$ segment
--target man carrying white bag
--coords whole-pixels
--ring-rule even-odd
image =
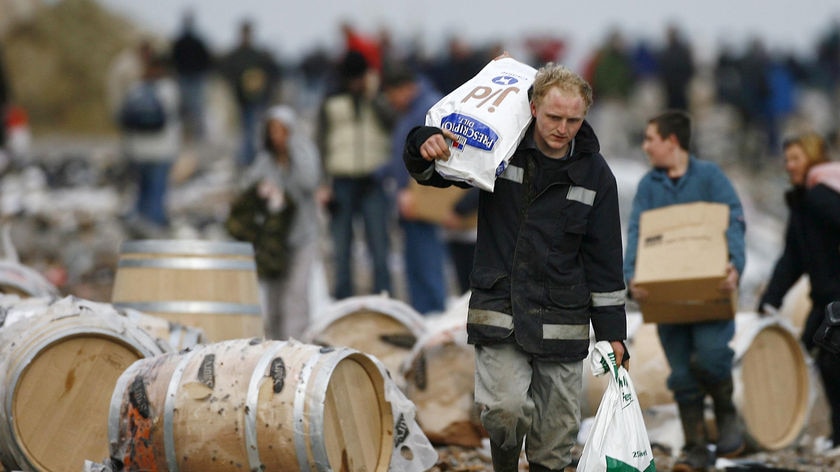
[[[608,343],[602,341],[596,343],[591,354],[591,364],[593,376],[610,375],[610,379],[596,414],[595,419],[584,446],[576,471],[581,472],[655,472],[656,468],[649,440],[635,389],[628,372],[623,366],[617,366],[614,352]]]
[[[510,57],[504,56],[490,62],[475,76],[439,101],[428,111],[425,124],[451,131],[459,138],[451,142],[451,156],[447,161],[435,161],[436,171],[448,179],[466,182],[482,189],[493,192],[496,177],[504,171],[508,162],[531,122],[532,116],[529,104],[528,90],[532,84],[536,73],[535,69]]]
[[[475,401],[479,407],[481,421],[489,437],[494,472],[518,472],[523,443],[530,472],[560,472],[572,463],[572,448],[579,430],[583,363],[590,348],[590,329],[594,331],[596,340],[609,342],[618,359],[624,360],[626,332],[625,294],[617,183],[601,151],[597,136],[584,118],[592,102],[592,88],[582,77],[562,65],[547,62],[535,73],[529,106],[533,119],[502,172],[496,177],[493,190],[480,191],[475,254],[470,281],[470,297],[467,315],[468,342],[475,346]],[[437,164],[453,159],[452,144],[460,138],[453,131],[433,126],[416,127],[407,136],[403,157],[409,173],[419,184],[440,187],[470,184],[442,176]]]

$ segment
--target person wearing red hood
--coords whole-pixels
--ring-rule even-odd
[[[347,50],[360,53],[365,59],[370,67],[378,74],[382,72],[382,55],[380,46],[376,40],[366,37],[361,34],[348,22],[341,23],[341,30],[344,37]]]
[[[812,308],[802,330],[801,341],[814,356],[831,410],[832,439],[835,447],[840,446],[840,358],[815,345],[814,336],[823,318],[827,304],[840,299],[840,162],[829,162],[828,147],[825,140],[818,134],[810,132],[786,140],[783,145],[786,169],[792,186],[785,195],[789,211],[784,250],[776,265],[766,289],[760,300],[758,310],[763,315],[781,306],[783,297],[802,275],[808,275],[811,288],[810,295]]]

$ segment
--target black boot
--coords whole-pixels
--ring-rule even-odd
[[[491,440],[491,455],[494,472],[518,472],[519,468],[519,460],[521,448],[504,449],[496,445]]]
[[[703,397],[699,396],[696,400],[678,404],[679,412],[685,438],[685,444],[681,454],[672,470],[676,472],[697,472],[706,471],[711,462],[711,458],[707,446],[706,429],[705,431]]]
[[[527,469],[531,472],[562,472],[566,469],[565,468],[559,469],[550,469],[538,464],[529,463],[529,469]]]
[[[732,376],[709,387],[708,391],[713,400],[715,419],[717,430],[716,456],[728,458],[736,457],[744,451],[745,443],[742,426],[734,404],[732,398],[734,388]]]

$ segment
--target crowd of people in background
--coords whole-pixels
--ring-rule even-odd
[[[466,290],[474,246],[475,228],[464,228],[463,222],[475,208],[475,195],[455,206],[444,222],[413,221],[406,210],[407,180],[397,144],[412,126],[422,125],[422,109],[466,82],[508,47],[503,43],[475,44],[453,35],[439,54],[427,54],[419,44],[402,43],[387,30],[365,35],[348,22],[338,25],[344,45],[335,52],[315,47],[293,64],[281,62],[259,39],[258,23],[247,18],[239,24],[237,43],[222,51],[213,51],[201,35],[195,12],[185,12],[181,29],[158,54],[139,52],[144,67],[165,57],[169,62],[169,77],[176,82],[177,124],[184,146],[208,139],[208,81],[221,78],[235,106],[237,143],[233,160],[237,172],[255,180],[253,168],[256,156],[266,151],[266,112],[281,104],[296,115],[295,133],[313,141],[322,175],[312,198],[318,203],[331,253],[331,296],[340,299],[363,293],[394,293],[391,254],[392,228],[400,231],[408,301],[422,313],[442,311],[450,292]],[[723,45],[712,63],[699,61],[691,39],[675,23],[664,26],[662,41],[632,40],[618,28],[608,31],[600,45],[588,55],[579,73],[591,84],[597,101],[588,118],[601,132],[601,146],[607,156],[638,152],[642,129],[634,112],[646,92],[654,97],[641,114],[664,109],[683,110],[702,115],[702,107],[718,107],[716,112],[733,116],[736,140],[732,146],[698,150],[710,159],[752,165],[779,155],[782,136],[792,120],[802,119],[833,142],[837,139],[838,106],[827,106],[828,116],[802,117],[798,100],[803,90],[821,94],[830,103],[840,103],[840,25],[837,21],[818,38],[812,56],[769,51],[758,37],[744,45]],[[167,187],[154,175],[170,168],[172,159],[154,159],[155,165],[143,164],[136,213],[163,228],[168,221],[160,205]],[[535,66],[564,61],[565,39],[526,38],[519,60]],[[355,260],[356,241],[363,241],[368,260]],[[371,268],[369,283],[356,280],[360,265]],[[170,147],[165,154],[174,159],[177,150]],[[736,155],[715,155],[716,148]],[[695,140],[694,147],[704,147],[703,138]]]
[[[468,292],[476,247],[476,228],[469,223],[478,209],[478,190],[467,191],[436,222],[418,217],[404,158],[405,137],[424,123],[425,111],[509,48],[504,43],[474,44],[453,35],[440,53],[428,54],[419,44],[403,43],[386,30],[367,35],[346,22],[338,25],[344,44],[336,51],[314,48],[294,63],[283,63],[259,39],[259,23],[248,18],[239,23],[237,44],[215,52],[202,37],[195,12],[185,13],[181,29],[160,48],[145,40],[114,61],[108,100],[120,130],[121,153],[130,164],[137,191],[135,204],[126,219],[143,236],[162,237],[170,223],[166,200],[173,164],[185,148],[211,140],[209,84],[216,78],[223,83],[235,111],[235,145],[230,157],[235,192],[226,225],[231,237],[254,243],[266,336],[278,339],[301,336],[312,313],[310,285],[320,261],[328,261],[331,298],[338,300],[362,294],[404,294],[405,301],[421,314],[445,312],[449,298]],[[804,273],[812,277],[814,306],[802,341],[809,350],[824,307],[838,297],[834,259],[816,260],[813,251],[836,252],[836,232],[823,226],[836,214],[840,171],[826,162],[840,143],[840,19],[820,33],[810,54],[770,49],[759,36],[743,44],[722,44],[711,60],[700,60],[692,39],[676,24],[664,25],[661,41],[633,40],[618,28],[607,31],[601,44],[588,54],[579,73],[595,97],[586,104],[584,136],[596,129],[603,159],[644,151],[654,168],[638,189],[664,195],[682,184],[683,199],[698,200],[708,184],[695,173],[704,172],[719,183],[717,195],[732,206],[734,235],[732,291],[744,267],[743,217],[737,195],[718,164],[737,164],[759,170],[784,154],[792,188],[786,196],[791,211],[783,252],[757,311],[775,310],[793,283]],[[687,442],[689,470],[707,461],[706,437],[701,427],[705,394],[713,396],[719,429],[726,434],[717,449],[740,454],[743,438],[733,421],[731,352],[723,352],[717,365],[700,366],[715,378],[699,378],[688,363],[687,337],[707,338],[713,351],[733,336],[734,322],[723,322],[692,334],[695,327],[659,331],[673,371],[669,383],[677,400]],[[565,61],[565,39],[527,38],[517,59],[536,67]],[[821,353],[817,361],[831,401],[834,445],[840,442],[840,400],[836,358]],[[634,200],[628,253],[624,255],[626,281],[634,299],[645,298],[632,284],[637,220],[641,211],[673,203],[670,199],[645,201]],[[709,114],[729,119],[730,130],[704,141],[702,129],[688,146],[689,128]],[[12,101],[0,54],[0,111]],[[516,462],[519,454],[505,458],[498,443],[493,462]],[[399,290],[393,266],[401,269],[406,288]],[[695,169],[692,180],[679,182],[691,164]],[[3,146],[5,126],[0,126],[0,152]],[[805,178],[812,166],[822,171]],[[521,445],[522,435],[507,439]],[[731,138],[731,146],[714,145]],[[618,333],[607,340],[620,343]]]
[[[413,221],[407,208],[406,176],[399,159],[401,137],[413,126],[422,125],[422,108],[456,89],[511,45],[502,43],[474,44],[454,34],[440,51],[432,53],[386,29],[368,35],[347,22],[336,25],[344,42],[337,51],[317,47],[300,55],[294,63],[280,61],[269,46],[260,43],[258,22],[248,18],[239,22],[236,43],[221,51],[211,48],[201,32],[196,11],[187,11],[178,32],[161,49],[147,40],[113,62],[111,87],[108,96],[115,117],[129,92],[139,84],[149,84],[161,96],[167,125],[152,132],[122,129],[122,151],[136,171],[137,199],[131,218],[160,234],[170,222],[165,207],[167,176],[182,148],[211,139],[209,84],[216,78],[225,84],[235,110],[237,148],[232,152],[235,171],[254,180],[255,159],[266,152],[266,113],[281,104],[295,114],[297,139],[308,139],[316,151],[321,177],[311,196],[319,207],[323,235],[329,240],[333,298],[341,299],[361,293],[395,292],[391,271],[392,229],[398,230],[407,280],[406,299],[422,313],[442,311],[447,296],[466,290],[476,231],[462,224],[476,208],[474,195],[457,204],[442,222]],[[832,147],[840,138],[840,21],[833,21],[815,36],[814,50],[806,54],[768,48],[759,36],[742,45],[722,43],[713,58],[699,59],[692,39],[676,24],[663,25],[661,41],[632,38],[618,28],[607,31],[600,45],[589,53],[578,72],[592,85],[596,102],[587,119],[600,131],[602,149],[607,157],[638,152],[642,138],[639,117],[662,109],[685,110],[702,119],[707,112],[731,118],[731,147],[717,145],[723,135],[704,140],[701,131],[692,146],[709,160],[755,166],[780,156],[783,137],[798,126],[820,132]],[[519,60],[536,67],[549,62],[564,63],[568,40],[560,36],[524,38],[515,48]],[[0,73],[0,101],[9,103],[13,92]],[[369,259],[355,261],[356,241],[363,241]],[[371,268],[370,281],[356,281],[359,265]],[[809,95],[822,98],[802,105]]]

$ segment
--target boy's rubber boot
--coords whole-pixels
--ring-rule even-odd
[[[746,446],[741,422],[732,399],[734,389],[732,376],[709,387],[708,391],[713,401],[716,426],[717,430],[716,455],[720,457],[730,458],[739,456],[744,450]]]
[[[672,468],[673,472],[705,472],[712,462],[710,453],[707,447],[706,430],[705,431],[703,397],[699,395],[698,399],[683,403],[677,403],[685,439],[685,444],[680,456]]]

